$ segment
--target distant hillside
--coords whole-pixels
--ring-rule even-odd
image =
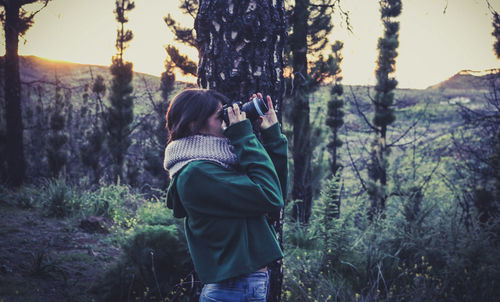
[[[42,82],[55,83],[57,77],[63,84],[68,84],[74,87],[87,84],[91,78],[95,78],[97,75],[101,75],[106,79],[110,79],[111,77],[109,70],[109,66],[104,66],[74,63],[59,61],[54,61],[41,58],[34,56],[22,56],[20,59],[20,63],[21,79],[23,83],[29,84],[33,82]],[[135,82],[144,78],[149,81],[157,82],[159,84],[159,77],[147,74],[135,72],[134,82]]]
[[[497,75],[500,71],[500,69],[488,69],[490,70],[480,71],[463,70],[454,75],[448,79],[435,85],[429,87],[426,89],[449,89],[472,90],[485,90],[489,89],[491,81],[496,76],[495,82],[496,80],[497,85],[500,85],[500,80]]]
[[[90,91],[87,88],[92,87],[93,81],[98,75],[102,76],[105,80],[105,84],[107,88],[103,99],[107,101],[112,78],[109,70],[109,66],[104,66],[66,62],[60,61],[54,61],[34,56],[20,56],[20,72],[22,87],[22,96],[23,102],[27,104],[32,100],[36,100],[40,94],[46,102],[51,102],[55,92],[55,83],[64,90],[65,95],[70,94],[75,102],[74,105],[78,106],[79,102],[75,101]],[[151,100],[158,101],[162,99],[160,87],[160,77],[148,74],[138,72],[134,72],[133,82],[132,84],[134,88],[133,93],[135,104],[139,105],[146,104],[151,104]],[[182,82],[176,82],[176,89],[182,89],[187,84]],[[135,111],[140,113],[140,110],[151,110],[142,106],[136,106]],[[4,57],[0,57],[0,70],[4,69],[3,68]],[[0,95],[2,87],[0,87]]]

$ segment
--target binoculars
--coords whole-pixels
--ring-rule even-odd
[[[234,102],[239,105],[240,110],[246,112],[246,117],[252,121],[256,120],[259,116],[263,116],[268,112],[269,108],[267,104],[262,98],[256,97],[245,103],[240,101]],[[233,105],[225,104],[223,107],[223,119],[229,126],[229,119],[227,109]]]

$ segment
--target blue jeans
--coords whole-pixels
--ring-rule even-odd
[[[267,296],[269,285],[269,272],[258,271],[247,275],[236,277],[216,283],[206,284],[203,288],[200,297],[199,302],[235,302],[254,301],[265,302]]]

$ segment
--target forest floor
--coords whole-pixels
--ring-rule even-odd
[[[93,298],[89,291],[98,276],[102,276],[104,271],[119,257],[120,251],[117,245],[110,242],[109,235],[103,234],[88,234],[79,227],[80,222],[77,218],[60,219],[47,217],[40,208],[22,209],[0,203],[0,302],[28,302],[35,301],[39,302],[70,301],[92,301]]]

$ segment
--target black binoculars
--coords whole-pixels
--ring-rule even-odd
[[[240,110],[246,112],[246,117],[252,121],[256,120],[259,116],[263,116],[268,112],[269,108],[267,104],[262,98],[256,97],[245,103],[240,101],[234,102],[239,105]],[[229,125],[229,120],[227,108],[233,105],[225,104],[223,107],[223,118],[227,125]]]

